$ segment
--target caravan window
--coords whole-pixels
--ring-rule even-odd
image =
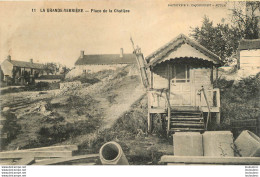
[[[190,81],[190,67],[187,65],[180,64],[176,64],[175,66],[174,64],[172,71],[172,75],[173,77],[172,82],[181,83],[191,82]]]

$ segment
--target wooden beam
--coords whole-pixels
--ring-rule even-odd
[[[219,125],[220,125],[220,121],[221,117],[220,110],[217,114],[216,112],[216,124]]]
[[[16,150],[18,151],[14,151],[8,152],[9,151],[4,152],[0,152],[0,159],[14,159],[25,158],[29,156],[32,157],[71,157],[73,155],[72,152],[73,151],[22,151]]]
[[[216,87],[218,87],[218,67],[216,67]]]
[[[13,159],[1,159],[0,161],[0,165],[13,165],[14,161]]]
[[[59,158],[46,160],[34,163],[33,165],[53,165],[62,163],[75,161],[78,160],[92,160],[98,158],[99,158],[99,154],[91,154],[89,155],[83,155],[71,157]]]
[[[35,158],[33,157],[26,157],[24,158],[23,158],[17,161],[14,165],[30,165],[34,163],[35,162]]]
[[[210,76],[211,84],[213,84],[213,79],[214,81],[213,76],[213,72],[214,68],[212,64],[211,69],[211,75]]]
[[[19,150],[22,151],[76,151],[78,150],[78,146],[76,145],[62,145],[60,146],[51,146],[47,147],[35,148],[29,149]]]
[[[154,86],[153,81],[153,69],[154,68],[150,67],[150,88],[153,89],[153,84]]]
[[[260,157],[219,157],[201,156],[176,156],[164,155],[166,156],[162,156],[161,159],[160,163],[175,163],[194,164],[205,164],[232,165],[260,165]]]
[[[167,62],[167,75],[168,79],[167,77],[168,81],[168,91],[170,95],[170,89],[171,79],[170,81],[171,75],[171,69],[170,64],[171,63]]]

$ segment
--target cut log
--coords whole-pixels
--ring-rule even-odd
[[[260,165],[260,157],[216,157],[198,156],[191,156],[193,157],[187,156],[176,156],[164,155],[166,156],[162,156],[161,159],[160,163],[176,163],[181,164],[179,163],[188,164],[206,164],[225,165]]]
[[[25,157],[27,158],[23,158],[17,161],[14,165],[30,165],[34,163],[35,162],[35,158],[33,157]]]
[[[59,164],[63,163],[70,162],[78,160],[85,160],[90,159],[88,160],[93,160],[97,158],[99,158],[99,154],[92,154],[88,155],[83,155],[71,157],[59,158],[46,160],[37,162],[32,165],[52,165]]]
[[[35,157],[39,158],[44,157],[71,157],[72,155],[72,151],[24,151],[16,150],[18,151],[14,151],[8,152],[9,151],[4,152],[0,152],[0,159],[17,159],[29,157]]]

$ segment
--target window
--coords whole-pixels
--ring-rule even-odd
[[[173,82],[179,83],[183,83],[190,82],[190,67],[187,65],[179,64],[177,64],[173,66],[172,71],[172,75],[173,77],[172,82],[175,83]]]

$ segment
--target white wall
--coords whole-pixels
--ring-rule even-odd
[[[240,68],[243,69],[258,69],[256,68],[260,69],[260,49],[256,49],[254,50],[241,50],[240,53]]]
[[[13,66],[8,60],[4,60],[1,64],[1,68],[4,74],[4,75],[8,75],[8,76],[12,77],[12,74]]]
[[[83,70],[86,70],[87,73],[93,73],[98,72],[104,70],[116,70],[118,68],[126,66],[128,64],[116,64],[112,65],[76,65],[76,69],[78,69],[82,70],[83,73]]]

